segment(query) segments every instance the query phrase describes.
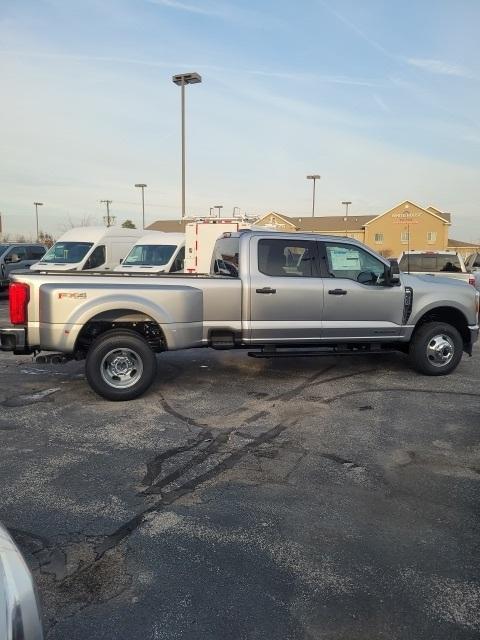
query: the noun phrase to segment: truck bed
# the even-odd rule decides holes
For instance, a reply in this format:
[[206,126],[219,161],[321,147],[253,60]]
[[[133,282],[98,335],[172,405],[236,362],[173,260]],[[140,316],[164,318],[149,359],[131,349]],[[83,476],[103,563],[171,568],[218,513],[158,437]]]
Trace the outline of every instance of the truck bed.
[[[222,275],[200,274],[139,274],[116,272],[60,272],[48,270],[35,272],[19,270],[11,279],[30,285],[30,301],[28,307],[29,331],[30,338],[45,349],[55,346],[55,350],[71,349],[74,335],[79,332],[83,325],[99,314],[106,318],[127,317],[132,311],[150,317],[160,325],[166,327],[165,332],[171,329],[168,342],[171,349],[185,348],[185,340],[180,341],[181,334],[187,335],[186,330],[193,331],[197,337],[191,341],[196,344],[206,342],[211,331],[217,329],[239,332],[242,325],[242,279]],[[174,326],[178,324],[185,328],[181,332]]]

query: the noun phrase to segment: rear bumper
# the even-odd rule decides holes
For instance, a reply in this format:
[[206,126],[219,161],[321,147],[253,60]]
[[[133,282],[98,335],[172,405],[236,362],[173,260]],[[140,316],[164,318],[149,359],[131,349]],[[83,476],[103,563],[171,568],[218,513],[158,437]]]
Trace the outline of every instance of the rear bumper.
[[10,351],[16,354],[29,354],[33,351],[28,347],[26,339],[26,328],[22,327],[19,328],[15,327],[10,327],[6,328],[0,328],[0,351]]

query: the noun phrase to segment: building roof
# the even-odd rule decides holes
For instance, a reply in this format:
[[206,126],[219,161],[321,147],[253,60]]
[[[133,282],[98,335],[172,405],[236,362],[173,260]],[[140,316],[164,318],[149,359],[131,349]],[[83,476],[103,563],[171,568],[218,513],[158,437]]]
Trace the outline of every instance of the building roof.
[[472,243],[464,241],[452,239],[448,239],[448,247],[469,247],[476,248],[480,247],[480,243]]
[[449,222],[451,222],[451,214],[446,212],[443,212],[438,209],[434,207],[430,206],[426,210],[440,217]]
[[[295,217],[288,216],[274,212],[270,212],[260,217],[256,224],[260,222],[265,218],[272,215],[282,219],[293,226],[299,231],[319,231],[323,232],[340,231],[345,229],[345,216],[340,215],[330,216],[319,216],[311,217],[307,216]],[[348,231],[362,230],[364,225],[377,216],[371,215],[348,215]]]
[[147,227],[145,228],[148,230],[160,231],[165,232],[176,232],[185,233],[185,228],[187,223],[193,221],[190,219],[179,219],[161,220],[161,219],[156,221]]
[[[309,231],[323,231],[321,232],[337,231],[345,229],[345,216],[334,215],[334,216],[302,217],[296,217],[290,218],[300,230]],[[348,231],[362,230],[365,224],[375,217],[371,215],[361,215],[357,216],[353,215],[348,215]]]
[[[292,217],[272,211],[259,217],[255,224],[262,226],[262,220],[272,215],[283,220],[297,231],[315,232],[337,232],[345,230],[345,215],[317,216],[313,217],[309,216],[304,216]],[[172,220],[157,220],[146,228],[152,230],[168,232],[185,232],[185,227],[188,222],[194,221],[194,219],[176,219]],[[348,231],[362,231],[367,224],[375,219],[383,216],[394,209],[391,209],[385,213],[373,215],[348,215]],[[405,201],[406,204],[412,204],[417,207],[450,223],[451,219],[450,213],[444,213],[433,207],[429,207],[425,209],[409,201]],[[461,246],[468,246],[468,242],[467,244]]]

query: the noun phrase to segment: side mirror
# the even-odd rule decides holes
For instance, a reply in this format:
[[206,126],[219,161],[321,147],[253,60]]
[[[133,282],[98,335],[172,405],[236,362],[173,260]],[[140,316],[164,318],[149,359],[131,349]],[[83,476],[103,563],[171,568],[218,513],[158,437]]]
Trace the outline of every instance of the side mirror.
[[385,276],[387,286],[399,286],[401,281],[400,280],[400,271],[397,259],[389,259],[390,267],[386,267],[386,272]]
[[119,263],[119,264],[123,264],[124,258],[120,258]]
[[389,259],[391,271],[392,275],[397,275],[397,277],[400,273],[400,271],[398,261],[397,259],[396,259],[393,258]]

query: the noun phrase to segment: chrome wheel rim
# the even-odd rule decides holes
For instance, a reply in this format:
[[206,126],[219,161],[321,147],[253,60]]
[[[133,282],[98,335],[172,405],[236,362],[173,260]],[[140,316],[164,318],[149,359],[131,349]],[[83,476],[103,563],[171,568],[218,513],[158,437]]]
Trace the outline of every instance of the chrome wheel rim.
[[447,334],[438,334],[429,339],[427,346],[427,359],[434,367],[442,367],[448,365],[451,361],[454,355],[455,349],[452,339]]
[[100,368],[101,374],[103,381],[111,387],[117,389],[123,389],[131,387],[139,381],[143,372],[143,363],[138,353],[128,348],[118,348],[110,351],[103,357]]

